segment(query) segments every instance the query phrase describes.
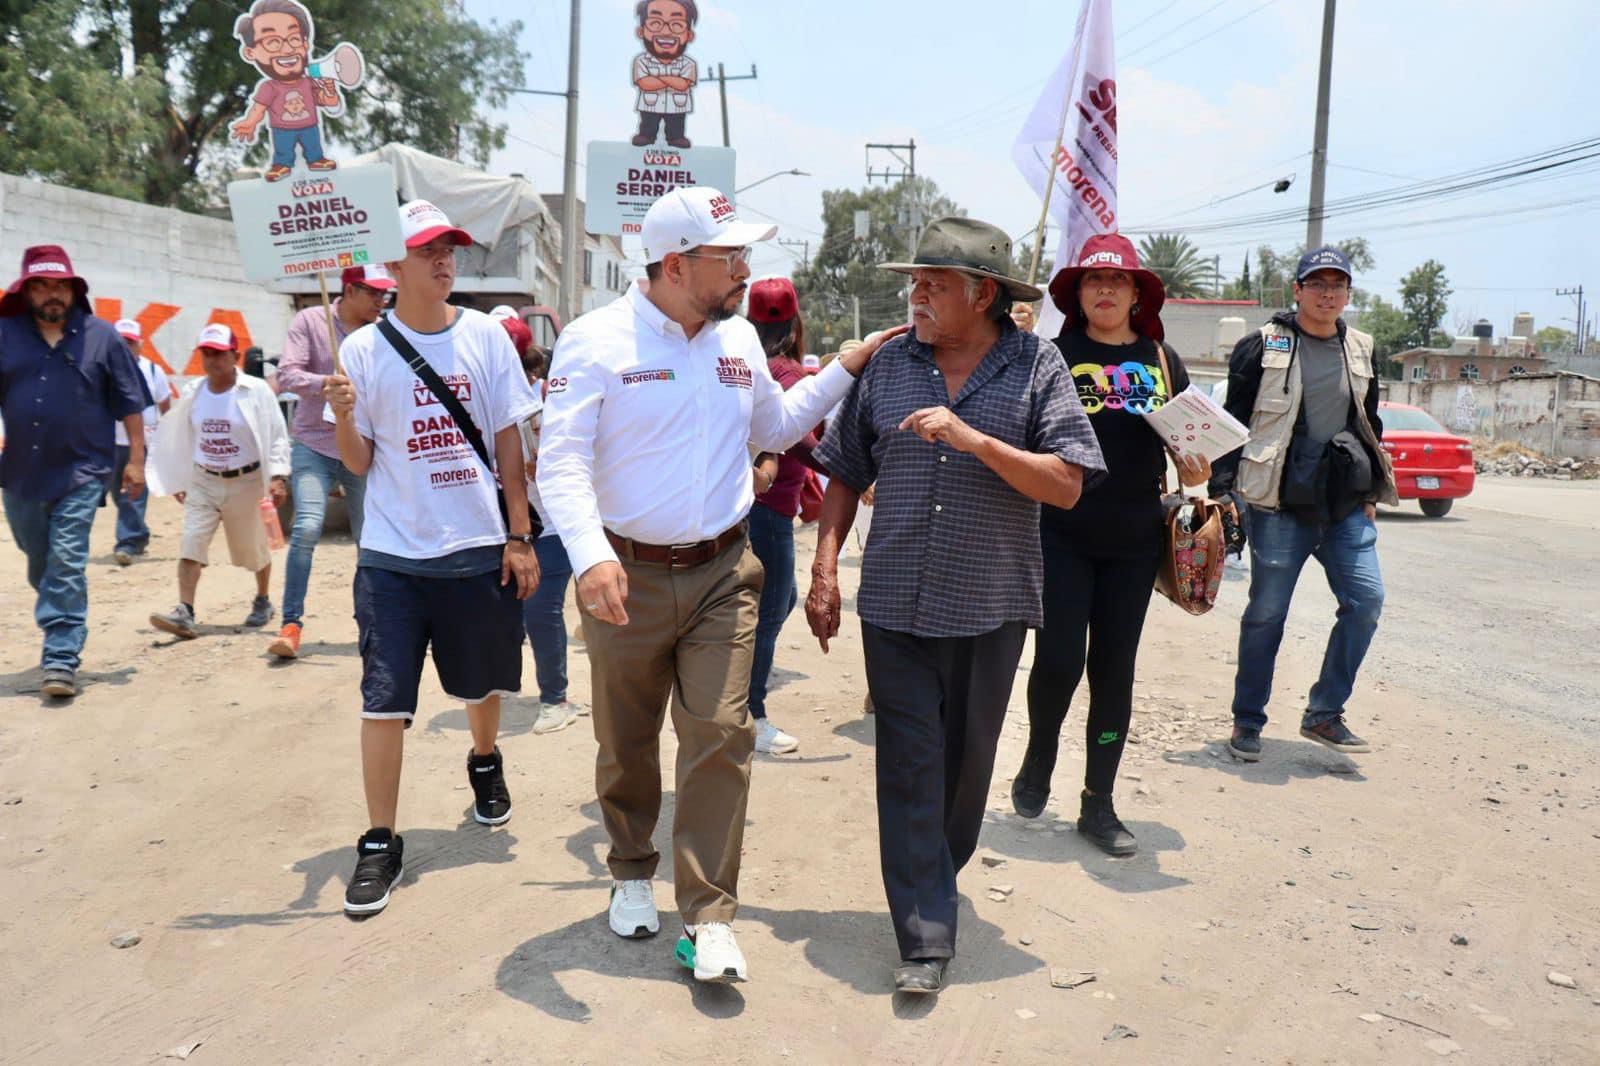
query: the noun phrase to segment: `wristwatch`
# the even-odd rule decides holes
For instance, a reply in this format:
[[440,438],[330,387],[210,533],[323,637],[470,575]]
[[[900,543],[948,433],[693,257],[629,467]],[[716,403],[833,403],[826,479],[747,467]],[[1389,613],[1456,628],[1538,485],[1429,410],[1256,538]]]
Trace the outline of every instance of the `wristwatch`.
[[530,546],[534,546],[539,538],[531,532],[522,534],[508,534],[508,543],[513,542],[520,542]]

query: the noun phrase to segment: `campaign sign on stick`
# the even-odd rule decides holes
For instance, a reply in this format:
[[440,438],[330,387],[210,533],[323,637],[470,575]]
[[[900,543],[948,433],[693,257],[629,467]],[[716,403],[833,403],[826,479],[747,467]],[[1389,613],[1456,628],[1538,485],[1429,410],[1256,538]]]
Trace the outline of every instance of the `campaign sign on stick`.
[[253,281],[263,282],[400,259],[405,256],[392,167],[385,163],[339,169],[280,182],[246,180],[229,183],[228,195],[245,274]]
[[588,144],[585,226],[590,233],[619,235],[639,233],[643,217],[652,203],[675,188],[706,184],[731,195],[735,184],[736,152],[732,148],[716,147],[677,148],[652,145],[638,146],[630,142],[595,142]]

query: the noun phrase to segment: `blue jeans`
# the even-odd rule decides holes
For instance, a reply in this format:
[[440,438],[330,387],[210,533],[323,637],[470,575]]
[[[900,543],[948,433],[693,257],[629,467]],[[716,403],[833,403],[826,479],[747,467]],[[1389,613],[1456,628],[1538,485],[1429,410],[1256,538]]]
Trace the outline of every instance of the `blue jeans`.
[[764,567],[766,574],[760,600],[749,693],[749,705],[752,716],[757,719],[766,719],[765,700],[778,637],[787,618],[796,605],[794,520],[758,503],[751,507],[749,518],[749,537],[752,550]]
[[540,569],[540,581],[533,595],[523,602],[523,621],[533,652],[541,702],[554,704],[567,700],[567,630],[564,618],[564,604],[567,586],[572,576],[570,560],[559,536],[549,535],[538,538],[535,549]]
[[298,144],[307,163],[321,160],[324,156],[319,127],[314,125],[299,129],[271,129],[273,149],[272,165],[293,168],[295,161],[295,149]]
[[117,512],[115,550],[141,555],[146,549],[151,536],[145,518],[149,495],[148,491],[143,491],[137,499],[130,499],[122,490],[122,479],[130,454],[130,447],[118,444],[115,448],[115,466],[106,488],[115,501]]
[[338,459],[325,456],[297,441],[292,444],[291,480],[294,502],[294,516],[285,568],[285,581],[282,606],[284,623],[300,623],[303,617],[305,597],[315,549],[323,531],[328,495],[336,483],[343,486],[353,536],[359,542],[363,518],[365,478],[354,474]]
[[1342,716],[1360,666],[1376,631],[1384,600],[1384,589],[1376,548],[1377,528],[1360,507],[1328,528],[1300,521],[1288,513],[1251,508],[1249,515],[1251,574],[1248,604],[1241,621],[1233,712],[1235,725],[1259,730],[1265,726],[1276,658],[1296,584],[1307,558],[1314,557],[1321,563],[1338,605],[1335,624],[1330,634],[1319,679],[1311,690],[1301,724],[1311,726]]
[[35,622],[44,633],[41,665],[46,669],[78,670],[87,636],[88,586],[86,572],[92,524],[105,490],[102,480],[94,480],[80,485],[56,501],[37,501],[6,491],[3,495],[4,509],[15,541],[27,556],[27,578],[36,593]]

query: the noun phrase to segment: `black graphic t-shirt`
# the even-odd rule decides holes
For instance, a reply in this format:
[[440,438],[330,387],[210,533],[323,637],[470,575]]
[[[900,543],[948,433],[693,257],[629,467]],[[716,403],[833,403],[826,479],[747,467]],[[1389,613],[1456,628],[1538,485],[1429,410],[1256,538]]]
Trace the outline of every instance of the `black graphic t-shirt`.
[[1066,536],[1087,554],[1103,557],[1140,557],[1158,552],[1161,542],[1160,484],[1166,453],[1160,437],[1141,415],[1158,409],[1189,385],[1189,375],[1174,349],[1164,345],[1173,381],[1165,382],[1154,341],[1142,337],[1125,346],[1094,342],[1081,328],[1057,340],[1071,372],[1078,395],[1098,439],[1109,475],[1085,492],[1071,511],[1043,505],[1040,522],[1046,531]]

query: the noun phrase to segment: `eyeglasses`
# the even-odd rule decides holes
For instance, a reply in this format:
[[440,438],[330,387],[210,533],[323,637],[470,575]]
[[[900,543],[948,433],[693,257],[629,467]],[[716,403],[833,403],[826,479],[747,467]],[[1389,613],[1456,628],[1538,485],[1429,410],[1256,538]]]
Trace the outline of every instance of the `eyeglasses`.
[[722,261],[730,275],[739,267],[749,265],[751,254],[751,246],[743,246],[729,253],[720,254],[693,252],[677,253],[686,257]]
[[306,40],[299,34],[291,34],[286,37],[270,36],[258,38],[256,42],[257,46],[270,54],[276,54],[282,51],[285,46],[297,51],[304,46]]
[[653,33],[669,32],[673,34],[683,34],[688,28],[687,22],[683,20],[667,20],[659,18],[649,18],[645,24],[646,28]]
[[1349,288],[1348,282],[1336,281],[1331,282],[1320,279],[1313,279],[1302,284],[1302,288],[1311,293],[1318,295],[1328,294],[1333,295],[1341,295],[1347,292]]

